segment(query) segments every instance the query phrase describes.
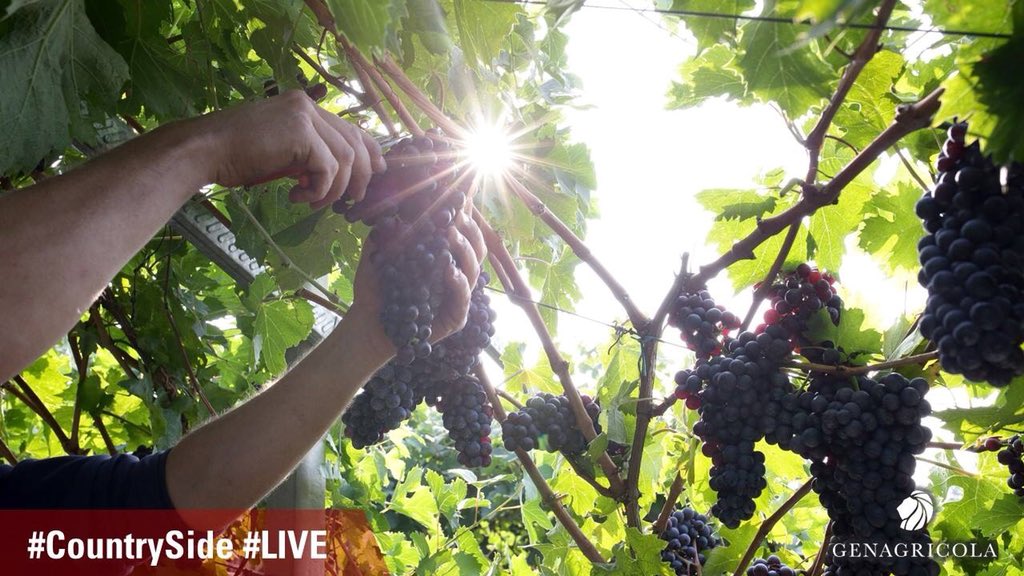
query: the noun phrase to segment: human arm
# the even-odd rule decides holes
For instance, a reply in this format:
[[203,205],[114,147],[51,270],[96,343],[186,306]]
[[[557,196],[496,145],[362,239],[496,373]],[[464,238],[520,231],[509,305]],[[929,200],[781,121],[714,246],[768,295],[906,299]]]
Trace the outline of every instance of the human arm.
[[[254,505],[292,470],[306,452],[321,439],[365,382],[394,355],[394,348],[385,335],[378,319],[380,306],[376,280],[367,258],[363,258],[355,277],[355,297],[351,309],[331,335],[276,383],[234,409],[191,433],[173,448],[167,462],[167,488],[174,505],[186,521],[211,522],[211,509],[221,510],[220,519],[227,522],[236,514]],[[465,321],[471,295],[486,251],[481,233],[467,213],[459,213],[456,226],[450,230],[449,240],[456,263],[447,272],[446,298],[440,313],[432,325],[432,339],[438,340],[461,328]]]
[[0,197],[0,269],[5,280],[0,285],[0,382],[5,381],[34,360],[70,329],[119,269],[169,220],[173,213],[203,186],[212,182],[228,186],[249,185],[283,176],[296,176],[300,182],[290,197],[295,201],[310,202],[315,209],[326,205],[346,194],[357,201],[363,196],[372,171],[385,168],[378,145],[368,135],[315,105],[304,93],[298,91],[161,127],[71,171]]

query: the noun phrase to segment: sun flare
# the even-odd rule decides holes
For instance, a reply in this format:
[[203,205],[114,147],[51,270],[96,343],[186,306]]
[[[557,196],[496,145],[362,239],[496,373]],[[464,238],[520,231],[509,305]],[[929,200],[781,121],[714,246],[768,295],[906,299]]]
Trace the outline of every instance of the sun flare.
[[501,178],[511,166],[513,156],[510,135],[498,125],[486,123],[477,126],[470,132],[465,142],[465,152],[468,163],[481,177],[490,178]]

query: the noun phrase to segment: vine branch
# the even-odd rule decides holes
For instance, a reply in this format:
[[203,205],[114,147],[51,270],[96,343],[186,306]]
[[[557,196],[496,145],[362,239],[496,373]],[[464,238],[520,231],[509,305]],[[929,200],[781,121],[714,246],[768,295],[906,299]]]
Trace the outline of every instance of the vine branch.
[[12,380],[17,385],[17,389],[8,382],[4,384],[4,387],[40,417],[54,433],[65,452],[70,455],[80,454],[78,446],[73,443],[50,411],[24,378],[17,374]]
[[402,69],[390,57],[386,56],[381,59],[375,59],[376,63],[418,107],[427,117],[450,136],[463,139],[467,136],[468,131],[450,118],[439,108],[410,80]]
[[938,351],[932,351],[880,363],[862,366],[827,365],[805,362],[782,363],[781,367],[799,369],[807,371],[843,375],[856,375],[868,373],[880,370],[910,365],[922,364],[938,358]]
[[14,453],[10,449],[3,439],[0,437],[0,454],[12,465],[18,464],[18,459]]
[[401,121],[414,136],[424,136],[424,132],[387,81],[374,66],[367,60],[363,54],[342,35],[335,32],[336,38],[343,48],[350,62],[362,79],[364,75],[369,78],[396,112]]
[[[529,298],[529,287],[518,271],[510,254],[497,234],[483,218],[479,212],[474,210],[474,216],[484,236],[492,266],[496,269],[501,268],[510,283],[504,286],[509,298],[524,311],[534,328],[541,342],[552,369],[562,385],[566,397],[569,401],[575,415],[578,427],[588,442],[592,441],[597,435],[594,425],[583,404],[577,389],[573,383],[568,367],[568,363],[562,358],[537,308]],[[615,465],[604,451],[599,457],[598,461],[609,480],[612,492],[616,494],[622,494],[622,483]]]
[[771,515],[762,522],[746,550],[740,562],[735,571],[733,576],[743,576],[747,567],[753,559],[755,554],[761,543],[767,536],[778,522],[801,500],[812,490],[812,480],[808,480],[793,494]]
[[598,259],[581,239],[573,233],[561,219],[547,208],[544,202],[531,192],[520,182],[509,176],[506,181],[512,191],[527,207],[531,212],[540,219],[550,228],[572,249],[573,253],[589,266],[608,288],[623,307],[632,324],[636,327],[642,327],[648,323],[648,319],[639,309],[626,290]]
[[878,51],[880,38],[897,0],[884,0],[879,8],[874,27],[871,28],[855,51],[849,64],[844,71],[834,92],[814,127],[805,140],[804,144],[809,154],[809,164],[805,180],[807,187],[812,187],[816,180],[821,150],[825,136],[839,110],[863,69]]
[[731,249],[714,261],[701,267],[699,272],[691,279],[696,284],[702,284],[732,264],[742,259],[754,258],[753,250],[787,227],[814,213],[818,209],[836,201],[844,187],[877,159],[880,154],[908,134],[928,126],[934,113],[938,110],[943,89],[938,88],[918,102],[900,107],[893,122],[854,158],[828,183],[816,190],[808,190],[798,202],[782,213],[760,221],[752,232],[734,244]]
[[659,535],[663,532],[673,511],[677,501],[683,490],[684,485],[684,481],[681,475],[677,472],[672,484],[666,497],[666,500],[652,528],[653,533]]
[[651,419],[654,415],[651,409],[655,366],[659,340],[664,328],[664,322],[683,285],[689,280],[688,269],[688,254],[684,253],[681,264],[681,269],[669,291],[663,299],[654,317],[639,327],[641,339],[640,376],[636,422],[629,458],[625,487],[627,524],[635,528],[640,526],[639,491],[639,480],[644,447]]

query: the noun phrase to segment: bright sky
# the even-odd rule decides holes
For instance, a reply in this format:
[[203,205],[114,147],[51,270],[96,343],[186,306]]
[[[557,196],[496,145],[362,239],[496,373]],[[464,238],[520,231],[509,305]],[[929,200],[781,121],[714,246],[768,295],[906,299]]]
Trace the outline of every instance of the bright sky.
[[[647,313],[653,313],[672,282],[683,252],[689,252],[691,269],[718,256],[717,249],[704,243],[714,217],[696,203],[695,194],[706,188],[749,188],[758,174],[781,166],[792,177],[806,172],[806,153],[790,134],[780,115],[767,106],[741,107],[716,100],[691,110],[665,110],[666,94],[681,63],[697,51],[691,35],[682,27],[673,31],[657,15],[595,8],[593,2],[573,15],[565,30],[568,35],[569,70],[581,77],[584,84],[579,102],[587,108],[566,110],[567,122],[575,139],[590,146],[599,184],[595,194],[601,216],[590,221],[586,243]],[[911,310],[923,304],[923,291],[913,284],[908,295],[906,279],[889,280],[864,254],[852,254],[841,273],[843,298],[853,304],[870,300],[875,319],[886,325],[896,319],[909,303]],[[581,315],[611,323],[626,319],[620,305],[585,264],[577,268],[577,280],[584,296],[575,310]],[[558,341],[566,352],[606,344],[610,331],[599,324],[563,314],[559,318]],[[531,329],[519,311],[502,305],[500,333],[529,341]],[[715,297],[742,316],[749,302],[749,294],[734,296],[724,274],[709,285]],[[672,369],[690,361],[682,351],[664,347],[662,355]],[[625,1],[605,0],[606,5],[623,6]],[[669,329],[665,339],[673,341],[679,336]]]

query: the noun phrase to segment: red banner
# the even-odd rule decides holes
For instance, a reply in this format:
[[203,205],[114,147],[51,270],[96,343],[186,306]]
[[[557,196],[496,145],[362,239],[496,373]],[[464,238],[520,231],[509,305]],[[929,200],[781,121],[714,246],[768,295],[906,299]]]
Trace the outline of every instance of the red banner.
[[94,576],[179,576],[192,575],[215,576],[363,576],[387,574],[385,563],[365,514],[359,510],[252,510],[222,529],[224,518],[236,515],[224,511],[44,510],[0,510],[0,574],[15,576],[44,574]]

